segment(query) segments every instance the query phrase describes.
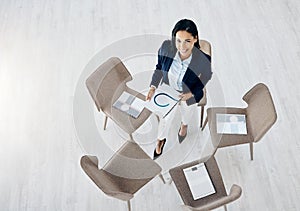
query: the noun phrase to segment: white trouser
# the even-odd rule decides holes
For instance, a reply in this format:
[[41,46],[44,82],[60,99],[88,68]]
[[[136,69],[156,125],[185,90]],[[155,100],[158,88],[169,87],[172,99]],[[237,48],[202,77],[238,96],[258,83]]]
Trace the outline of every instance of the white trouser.
[[188,106],[185,101],[183,101],[179,103],[181,104],[176,105],[176,109],[175,107],[165,118],[160,118],[160,120],[158,126],[158,137],[157,135],[158,140],[161,140],[167,137],[169,131],[176,113],[178,108],[180,110],[181,120],[182,124],[187,125],[188,125],[193,118],[194,116],[194,119],[197,113],[197,103],[196,103],[192,105]]

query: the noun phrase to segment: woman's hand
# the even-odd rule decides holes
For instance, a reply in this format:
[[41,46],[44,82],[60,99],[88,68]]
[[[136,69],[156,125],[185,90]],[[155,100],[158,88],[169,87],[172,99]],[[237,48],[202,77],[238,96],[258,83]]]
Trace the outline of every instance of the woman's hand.
[[146,97],[146,101],[150,101],[153,96],[155,92],[155,87],[150,87],[150,88]]
[[193,94],[191,92],[187,92],[189,93],[185,93],[178,96],[181,98],[181,101],[185,101],[191,98],[192,96],[193,98]]

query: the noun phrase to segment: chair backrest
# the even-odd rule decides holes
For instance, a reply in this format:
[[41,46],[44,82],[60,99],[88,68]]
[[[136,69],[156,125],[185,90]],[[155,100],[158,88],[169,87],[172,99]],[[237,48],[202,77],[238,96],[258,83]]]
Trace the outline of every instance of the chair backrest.
[[243,96],[243,100],[248,104],[247,111],[247,119],[248,129],[251,130],[250,133],[253,137],[253,141],[256,142],[260,140],[263,136],[271,127],[275,123],[277,118],[277,114],[275,108],[271,94],[267,86],[262,83],[258,83]]
[[229,203],[234,201],[240,197],[242,193],[242,191],[241,187],[235,184],[234,183],[230,189],[229,195],[225,196],[214,201],[209,202],[206,204],[199,207],[193,207],[185,205],[183,205],[183,207],[193,211],[205,211],[212,210],[225,205]]
[[133,79],[131,75],[120,59],[116,57],[112,57],[102,64],[88,77],[86,81],[86,85],[97,107],[98,111],[102,110],[105,111],[105,109],[110,109],[112,102],[119,97],[125,88],[127,82]]
[[117,180],[111,179],[111,175],[101,169],[98,169],[98,159],[96,156],[84,155],[83,157],[82,155],[80,162],[81,166],[84,171],[97,186],[106,194],[122,200],[128,200],[132,198],[133,196],[134,195],[130,194],[123,193],[121,188],[118,184]]
[[110,196],[123,200],[127,201],[132,198],[134,193],[140,189],[157,175],[161,172],[161,167],[155,162],[135,143],[131,141],[127,141],[112,157],[105,165],[103,168],[99,169],[97,157],[91,156],[86,155],[81,158],[81,166],[84,171],[99,188],[105,193]]
[[211,45],[208,41],[204,40],[200,40],[200,50],[201,50],[206,54],[211,56],[212,58]]

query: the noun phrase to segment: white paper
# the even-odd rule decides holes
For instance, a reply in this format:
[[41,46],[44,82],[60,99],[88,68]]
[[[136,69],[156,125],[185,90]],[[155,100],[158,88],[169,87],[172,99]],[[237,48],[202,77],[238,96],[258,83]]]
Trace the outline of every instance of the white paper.
[[186,178],[190,189],[194,200],[205,197],[212,194],[216,192],[210,178],[204,163],[200,163],[191,167],[183,169]]
[[156,89],[154,95],[151,99],[151,100],[146,103],[145,106],[147,108],[154,113],[159,115],[163,116],[168,113],[171,108],[175,105],[180,98],[179,97],[180,93],[175,90],[169,86],[165,84],[163,84]]
[[123,92],[116,102],[112,105],[116,108],[122,111],[135,118],[137,118],[145,107],[145,101],[142,100],[126,92]]
[[246,120],[246,116],[242,114],[216,114],[217,126],[217,133],[220,134],[237,134],[246,135],[247,133]]

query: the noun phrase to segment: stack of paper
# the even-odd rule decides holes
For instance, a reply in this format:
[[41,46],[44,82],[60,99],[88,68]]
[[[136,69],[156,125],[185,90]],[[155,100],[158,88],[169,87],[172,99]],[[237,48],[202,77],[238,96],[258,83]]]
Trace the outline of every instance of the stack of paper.
[[123,92],[121,96],[118,99],[113,105],[116,108],[122,111],[135,118],[139,118],[138,117],[144,108],[145,103],[146,102],[134,96],[129,93],[125,92]]
[[203,163],[201,163],[190,167],[186,168],[183,170],[186,178],[194,200],[205,197],[214,193],[215,193],[215,190],[205,166]]
[[216,114],[217,126],[217,133],[222,134],[239,134],[243,135],[247,134],[246,120],[246,116],[242,114]]

